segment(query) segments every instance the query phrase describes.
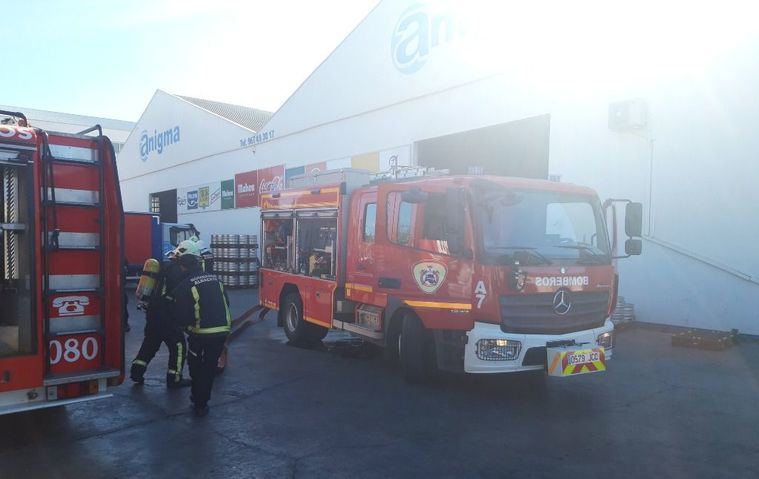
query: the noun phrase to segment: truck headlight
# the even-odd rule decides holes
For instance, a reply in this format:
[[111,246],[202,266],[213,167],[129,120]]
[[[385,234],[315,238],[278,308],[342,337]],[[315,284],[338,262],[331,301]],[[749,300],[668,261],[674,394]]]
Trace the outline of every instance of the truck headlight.
[[477,342],[476,354],[479,359],[487,361],[508,361],[515,360],[519,357],[519,353],[521,349],[521,342],[517,341],[501,339],[482,339]]
[[612,349],[614,340],[613,339],[613,332],[606,332],[598,336],[597,340],[597,344],[602,347],[606,349]]

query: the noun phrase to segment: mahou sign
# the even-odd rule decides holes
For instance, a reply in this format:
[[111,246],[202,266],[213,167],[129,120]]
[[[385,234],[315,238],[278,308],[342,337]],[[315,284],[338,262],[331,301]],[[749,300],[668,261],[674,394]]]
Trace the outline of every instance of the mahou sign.
[[234,179],[235,187],[235,204],[237,208],[248,207],[254,207],[258,206],[258,170],[247,172],[236,174]]
[[258,174],[259,194],[272,193],[284,189],[285,184],[285,168],[283,164],[276,166],[258,170]]

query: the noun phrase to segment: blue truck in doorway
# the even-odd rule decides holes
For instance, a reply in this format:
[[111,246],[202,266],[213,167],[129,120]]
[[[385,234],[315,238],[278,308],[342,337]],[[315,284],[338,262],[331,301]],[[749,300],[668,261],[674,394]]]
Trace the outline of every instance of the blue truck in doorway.
[[193,236],[198,236],[199,233],[192,223],[185,224],[171,223],[162,223],[156,214],[136,212],[125,212],[124,230],[125,234],[125,257],[127,269],[127,277],[135,277],[140,275],[145,260],[152,258],[162,261],[167,253],[176,247],[180,242]]

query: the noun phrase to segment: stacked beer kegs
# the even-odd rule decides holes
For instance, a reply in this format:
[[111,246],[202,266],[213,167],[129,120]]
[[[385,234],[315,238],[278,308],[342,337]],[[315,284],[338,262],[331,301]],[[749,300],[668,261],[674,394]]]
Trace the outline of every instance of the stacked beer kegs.
[[616,327],[623,327],[629,324],[636,319],[634,309],[634,304],[626,302],[624,297],[618,295],[616,307],[611,316],[612,321]]
[[258,286],[258,267],[260,263],[257,256],[258,243],[256,235],[239,234],[213,234],[211,247],[214,255],[214,270],[221,281],[230,288],[246,288]]

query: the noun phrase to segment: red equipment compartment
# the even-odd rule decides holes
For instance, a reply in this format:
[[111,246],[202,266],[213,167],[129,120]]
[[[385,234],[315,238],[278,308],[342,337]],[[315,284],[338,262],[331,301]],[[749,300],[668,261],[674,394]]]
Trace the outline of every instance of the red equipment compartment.
[[279,310],[279,295],[283,287],[289,276],[287,273],[261,269],[261,281],[259,295],[261,304],[270,309],[275,310]]
[[[334,293],[338,285],[341,258],[338,253],[340,249],[340,223],[339,210],[343,188],[340,184],[330,184],[273,193],[261,194],[261,207],[265,210],[284,210],[307,211],[295,220],[301,225],[298,230],[299,238],[309,221],[320,221],[325,223],[311,231],[310,240],[314,240],[315,231],[332,230],[336,233],[331,245],[316,248],[303,245],[299,247],[302,263],[298,269],[302,273],[296,273],[264,266],[261,270],[260,300],[262,305],[270,309],[279,309],[280,294],[287,285],[293,285],[297,288],[303,302],[303,314],[305,321],[328,328],[332,328]],[[310,253],[312,257],[314,252],[334,266],[314,273],[305,257]],[[267,237],[276,233],[269,231]],[[322,237],[318,241],[325,241]]]
[[20,356],[0,358],[0,377],[8,379],[0,382],[0,393],[5,392],[36,387],[41,385],[43,381],[43,361],[35,355],[30,356]]
[[328,328],[332,327],[333,299],[333,293],[336,288],[336,282],[314,278],[304,277],[298,281],[299,285],[304,289],[300,292],[304,302],[304,319],[309,322],[317,324]]
[[337,286],[336,282],[271,270],[262,270],[262,282],[260,288],[260,301],[266,307],[273,310],[279,310],[279,294],[287,284],[296,284],[303,303],[305,320],[328,328],[332,328],[333,293]]

